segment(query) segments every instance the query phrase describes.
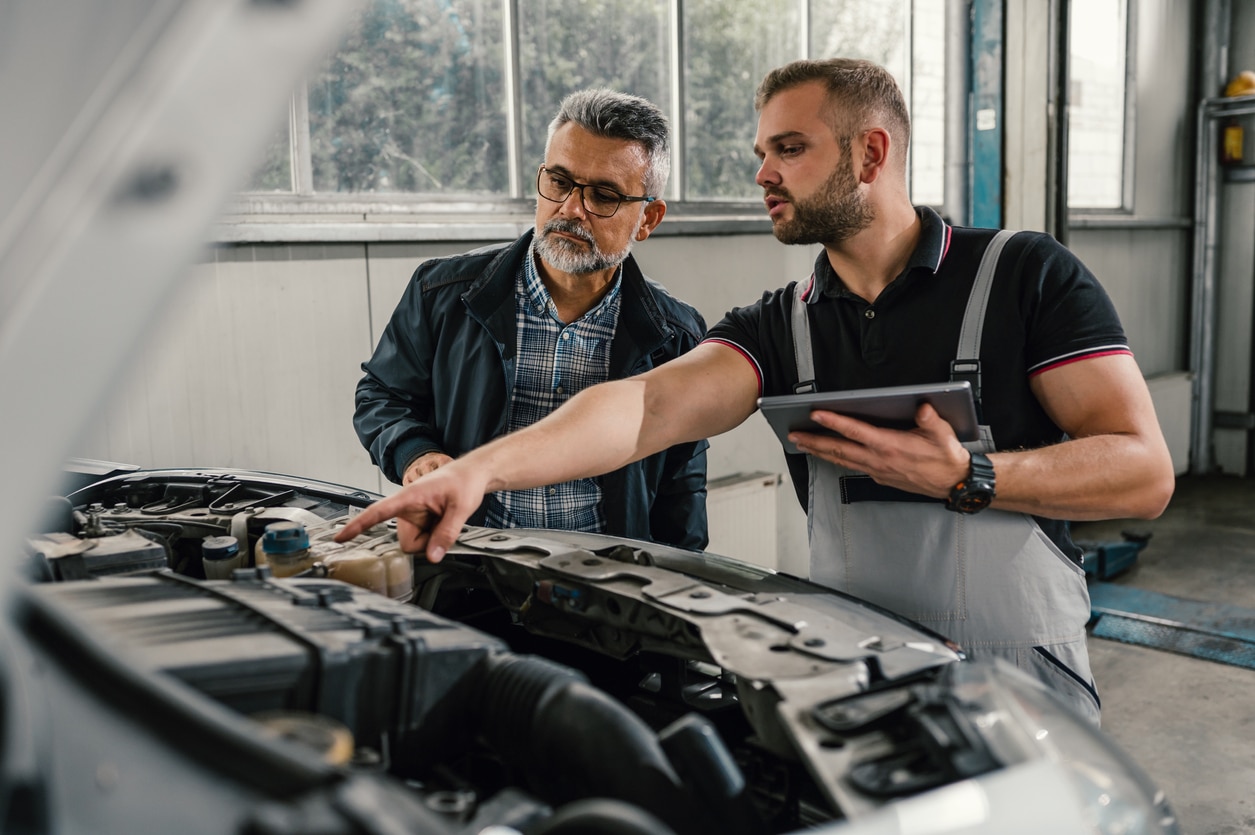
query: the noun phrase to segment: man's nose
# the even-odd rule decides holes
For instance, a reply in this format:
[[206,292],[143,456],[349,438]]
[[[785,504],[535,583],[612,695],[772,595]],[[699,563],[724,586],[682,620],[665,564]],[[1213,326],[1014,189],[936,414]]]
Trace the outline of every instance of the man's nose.
[[582,218],[586,217],[586,210],[583,203],[583,193],[581,187],[576,186],[572,188],[567,196],[560,205],[560,212],[566,215]]
[[778,175],[774,167],[770,166],[767,158],[764,158],[761,162],[755,176],[755,182],[761,187],[765,187],[779,183]]

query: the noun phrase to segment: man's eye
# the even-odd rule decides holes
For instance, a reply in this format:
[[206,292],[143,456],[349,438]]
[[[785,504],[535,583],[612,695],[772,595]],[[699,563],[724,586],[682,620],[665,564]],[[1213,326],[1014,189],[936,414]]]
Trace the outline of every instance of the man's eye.
[[572,187],[572,181],[568,178],[554,174],[549,174],[549,183],[556,189],[561,190],[570,190]]
[[600,203],[607,204],[618,202],[619,198],[617,193],[603,188],[595,188],[591,190],[590,198]]
[[791,156],[801,152],[801,146],[787,146],[781,149],[781,154],[785,156]]

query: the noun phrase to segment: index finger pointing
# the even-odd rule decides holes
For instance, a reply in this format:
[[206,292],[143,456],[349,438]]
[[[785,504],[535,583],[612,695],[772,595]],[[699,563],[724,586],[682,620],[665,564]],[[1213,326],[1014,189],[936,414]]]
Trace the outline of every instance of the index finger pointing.
[[393,496],[378,501],[361,510],[358,514],[348,521],[343,529],[337,532],[334,536],[335,542],[343,542],[353,538],[375,525],[395,517],[396,513],[393,507],[395,503]]

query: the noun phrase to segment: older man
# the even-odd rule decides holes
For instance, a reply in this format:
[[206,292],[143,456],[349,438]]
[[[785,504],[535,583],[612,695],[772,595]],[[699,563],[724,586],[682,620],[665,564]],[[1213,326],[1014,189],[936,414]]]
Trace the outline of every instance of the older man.
[[[668,124],[658,107],[641,98],[605,90],[587,90],[568,95],[550,125],[544,161],[538,168],[535,228],[514,242],[423,263],[415,272],[357,386],[355,428],[374,461],[393,482],[407,484],[494,438],[531,425],[592,384],[642,373],[687,352],[703,337],[706,325],[698,312],[643,275],[630,253],[633,243],[647,239],[663,218],[667,207],[661,196],[669,171]],[[540,527],[602,532],[701,550],[707,544],[705,439],[687,439],[606,474],[592,474],[557,484],[493,493],[472,516],[472,522],[493,527]]]

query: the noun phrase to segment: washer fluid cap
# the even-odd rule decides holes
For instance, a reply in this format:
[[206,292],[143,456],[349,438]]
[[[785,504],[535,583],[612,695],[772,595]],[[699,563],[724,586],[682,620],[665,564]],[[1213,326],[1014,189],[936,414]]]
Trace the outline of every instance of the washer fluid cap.
[[239,544],[235,537],[229,536],[210,536],[204,538],[202,544],[202,557],[211,560],[227,560],[239,553]]
[[295,553],[309,548],[309,539],[305,528],[300,522],[280,521],[266,526],[262,541],[262,548],[265,553],[280,555]]

